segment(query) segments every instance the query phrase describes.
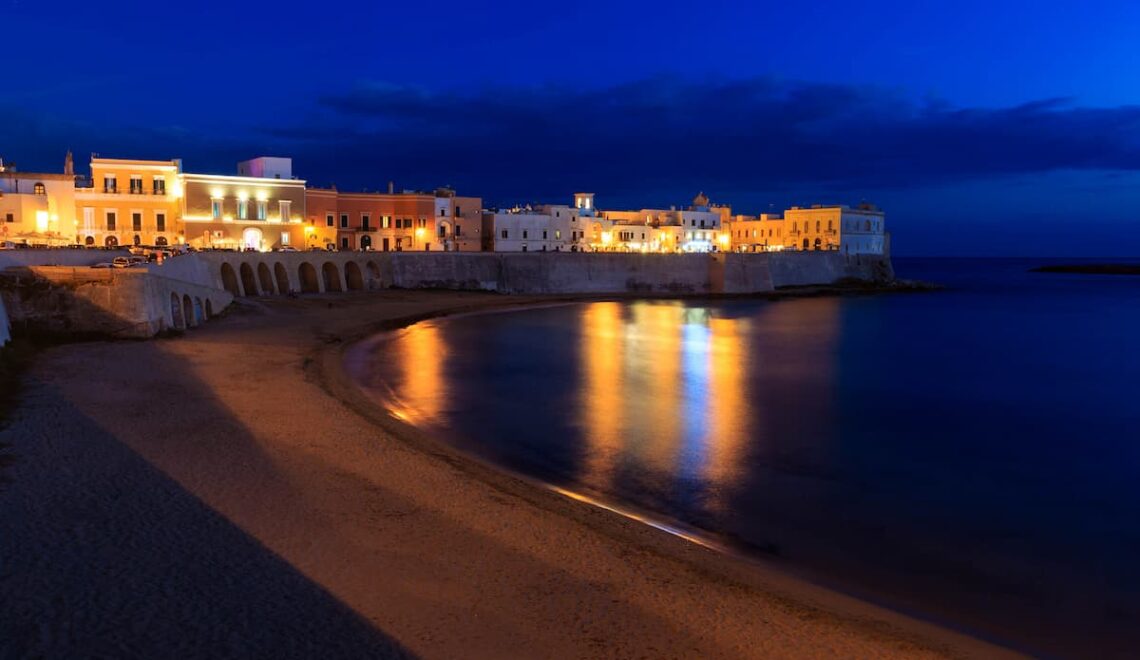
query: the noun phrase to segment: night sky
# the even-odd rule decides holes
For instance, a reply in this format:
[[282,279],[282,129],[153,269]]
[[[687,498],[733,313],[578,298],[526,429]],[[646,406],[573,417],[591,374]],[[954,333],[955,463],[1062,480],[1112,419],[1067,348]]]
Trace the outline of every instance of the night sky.
[[315,185],[337,184],[340,189],[429,188],[446,184],[498,206],[529,202],[569,202],[573,191],[595,191],[602,209],[685,205],[699,190],[743,213],[759,213],[796,204],[872,201],[885,208],[897,255],[1119,256],[1140,254],[1140,3],[1116,1],[794,2],[437,2],[56,2],[0,0],[5,55],[0,110],[0,155],[27,170],[60,171],[65,150],[73,149],[80,171],[91,152],[107,157],[182,158],[187,171],[233,173],[236,161],[258,155],[292,155],[295,173]]

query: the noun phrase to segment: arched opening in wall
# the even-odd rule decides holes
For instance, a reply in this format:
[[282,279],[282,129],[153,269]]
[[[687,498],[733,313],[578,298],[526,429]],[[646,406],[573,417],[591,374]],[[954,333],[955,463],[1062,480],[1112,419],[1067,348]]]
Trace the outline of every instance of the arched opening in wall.
[[281,294],[286,294],[291,291],[287,271],[283,264],[280,262],[276,262],[274,266],[274,270],[277,287],[277,292]]
[[249,250],[260,251],[262,247],[262,231],[254,227],[249,227],[244,230],[242,234],[242,244],[243,250]]
[[118,246],[118,240],[116,236],[107,236],[104,242],[106,247],[113,248]]
[[194,317],[196,325],[205,321],[206,317],[204,313],[203,304],[201,298],[196,297],[194,300]]
[[302,293],[316,293],[320,291],[316,270],[310,263],[305,262],[300,265],[298,273]]
[[802,246],[804,250],[808,250],[810,248],[810,244],[809,239],[805,237],[802,242]]
[[364,289],[364,285],[362,273],[357,263],[351,261],[346,263],[345,272],[346,286],[349,291],[358,291]]
[[137,246],[141,245],[141,236],[137,234],[136,233],[133,237],[133,242],[134,246]]
[[177,294],[172,293],[170,302],[171,310],[171,324],[173,328],[180,329],[185,329],[186,325],[184,319],[182,305],[180,300]]
[[340,275],[334,263],[330,262],[325,262],[322,267],[322,271],[324,282],[326,292],[339,292],[343,291]]
[[376,263],[372,261],[366,262],[366,268],[370,279],[369,284],[369,289],[375,289],[380,287],[381,277],[380,269]]
[[822,243],[820,238],[816,238],[814,242],[814,249],[818,251],[822,249]]
[[182,300],[183,310],[183,318],[187,327],[189,327],[197,325],[197,321],[195,317],[193,303],[189,295],[184,295]]
[[272,275],[268,266],[264,263],[259,263],[257,268],[258,272],[258,278],[262,292],[267,295],[275,293],[273,279]]
[[253,296],[258,295],[258,290],[252,267],[247,263],[243,262],[240,266],[241,281],[246,296]]
[[205,302],[205,318],[208,319],[213,318],[215,314],[212,302],[208,297]]
[[370,235],[365,235],[360,238],[359,246],[362,251],[370,250],[372,246],[372,239]]
[[95,244],[95,240],[93,236],[86,236],[84,240],[84,244],[87,246],[92,246]]
[[161,236],[155,238],[155,246],[168,246],[168,238]]
[[239,286],[236,274],[232,266],[228,263],[221,264],[221,276],[223,284],[223,288],[234,296],[241,296],[241,290]]

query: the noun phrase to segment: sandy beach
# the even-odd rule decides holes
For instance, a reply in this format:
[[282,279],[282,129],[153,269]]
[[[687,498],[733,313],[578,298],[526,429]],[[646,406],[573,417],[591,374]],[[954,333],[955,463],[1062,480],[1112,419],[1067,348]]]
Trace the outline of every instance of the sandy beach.
[[727,556],[472,461],[392,420],[357,390],[342,368],[343,350],[352,342],[417,317],[550,300],[440,292],[387,292],[334,297],[241,301],[227,315],[183,336],[146,342],[95,342],[54,347],[36,357],[0,438],[17,461],[0,471],[0,657],[426,657],[430,658],[579,657],[1001,657],[1009,652],[975,639],[815,586],[763,563]]

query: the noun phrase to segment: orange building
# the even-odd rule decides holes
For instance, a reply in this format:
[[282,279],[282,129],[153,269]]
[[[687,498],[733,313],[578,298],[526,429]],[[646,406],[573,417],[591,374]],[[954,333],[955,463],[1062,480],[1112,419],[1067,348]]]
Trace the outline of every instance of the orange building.
[[215,247],[249,249],[259,251],[289,247],[297,248],[306,245],[306,205],[305,182],[292,176],[292,164],[289,158],[263,157],[238,163],[238,175],[181,174],[182,194],[181,220],[184,224],[186,241],[198,248]]
[[331,245],[340,250],[417,251],[441,251],[478,250],[480,245],[481,198],[457,197],[450,189],[443,188],[431,193],[407,191],[396,193],[390,188],[388,193],[341,192],[334,189],[306,189],[307,226],[311,227],[308,247],[326,247]]

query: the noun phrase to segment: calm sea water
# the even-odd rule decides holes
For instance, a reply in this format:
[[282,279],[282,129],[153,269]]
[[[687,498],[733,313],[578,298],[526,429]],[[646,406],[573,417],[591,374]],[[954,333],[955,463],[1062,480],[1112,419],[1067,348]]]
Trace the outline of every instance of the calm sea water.
[[941,292],[777,301],[682,301],[599,302],[431,321],[382,337],[351,359],[365,386],[396,415],[508,468],[676,523],[840,589],[1036,652],[1064,656],[1135,655],[1140,645],[1140,277],[1031,274],[1026,269],[1049,260],[896,260],[900,276],[943,283]]

